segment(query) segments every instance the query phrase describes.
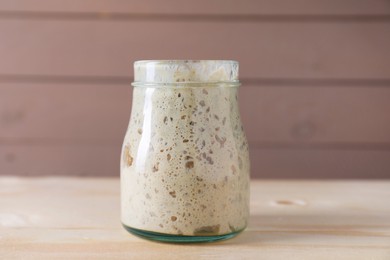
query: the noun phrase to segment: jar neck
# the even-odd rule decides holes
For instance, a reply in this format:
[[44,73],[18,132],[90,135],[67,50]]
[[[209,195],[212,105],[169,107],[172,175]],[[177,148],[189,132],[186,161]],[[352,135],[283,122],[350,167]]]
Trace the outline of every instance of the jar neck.
[[214,85],[235,85],[239,84],[238,77],[238,62],[235,61],[219,60],[167,60],[165,61],[138,61],[134,63],[134,86],[142,85],[175,86],[177,87],[184,86]]

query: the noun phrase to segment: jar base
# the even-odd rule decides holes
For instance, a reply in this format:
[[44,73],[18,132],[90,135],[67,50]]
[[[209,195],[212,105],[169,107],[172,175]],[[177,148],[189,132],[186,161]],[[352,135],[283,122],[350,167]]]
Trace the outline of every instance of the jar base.
[[191,236],[177,235],[173,235],[155,232],[148,231],[132,228],[122,224],[125,229],[130,233],[141,238],[156,241],[170,243],[202,243],[213,242],[230,239],[234,237],[244,230],[243,229],[238,231],[233,232],[228,234],[212,236]]

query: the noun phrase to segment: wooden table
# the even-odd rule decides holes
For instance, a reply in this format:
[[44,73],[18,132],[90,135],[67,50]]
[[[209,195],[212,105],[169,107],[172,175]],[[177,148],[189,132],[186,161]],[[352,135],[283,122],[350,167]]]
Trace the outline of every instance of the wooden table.
[[140,239],[127,233],[120,225],[119,214],[119,179],[105,178],[30,178],[0,177],[0,259],[187,259],[353,259],[390,259],[390,181],[253,181],[252,185],[250,225],[246,231],[233,239],[216,243],[183,245],[158,243]]

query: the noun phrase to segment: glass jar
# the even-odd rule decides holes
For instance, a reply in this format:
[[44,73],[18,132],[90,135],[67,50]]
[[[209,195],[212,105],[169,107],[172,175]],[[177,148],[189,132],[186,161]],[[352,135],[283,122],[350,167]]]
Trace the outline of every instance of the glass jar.
[[218,60],[192,61],[171,60],[173,61],[138,61],[134,63],[135,74],[132,109],[129,126],[123,143],[121,162],[121,218],[123,226],[130,232],[141,237],[168,242],[204,242],[226,239],[234,236],[246,227],[249,214],[249,163],[248,146],[240,118],[237,100],[238,80],[238,62]]

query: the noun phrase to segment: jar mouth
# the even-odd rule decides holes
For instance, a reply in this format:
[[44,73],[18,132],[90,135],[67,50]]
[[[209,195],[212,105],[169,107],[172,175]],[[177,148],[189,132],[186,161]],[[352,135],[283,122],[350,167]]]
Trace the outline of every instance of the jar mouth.
[[134,62],[134,81],[133,85],[139,85],[146,84],[144,85],[157,84],[199,84],[197,83],[216,84],[224,83],[233,84],[239,84],[238,76],[239,64],[237,61],[229,60],[142,60]]

